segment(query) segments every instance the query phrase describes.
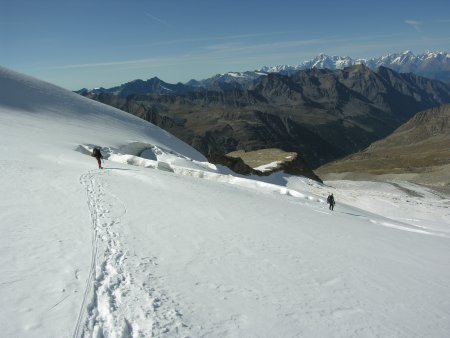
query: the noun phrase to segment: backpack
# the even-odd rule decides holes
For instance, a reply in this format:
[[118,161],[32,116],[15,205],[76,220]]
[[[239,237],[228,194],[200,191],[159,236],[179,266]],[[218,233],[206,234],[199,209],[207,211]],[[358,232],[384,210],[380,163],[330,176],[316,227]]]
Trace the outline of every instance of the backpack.
[[99,148],[95,148],[94,147],[92,156],[98,158],[96,157],[101,157],[100,149]]

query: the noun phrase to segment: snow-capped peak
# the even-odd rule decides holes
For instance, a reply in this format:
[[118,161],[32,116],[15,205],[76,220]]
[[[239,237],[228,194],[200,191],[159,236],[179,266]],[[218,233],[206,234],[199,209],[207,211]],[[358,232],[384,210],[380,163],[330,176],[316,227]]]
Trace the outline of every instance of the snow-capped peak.
[[376,69],[381,66],[390,67],[397,71],[413,71],[416,69],[422,69],[425,60],[431,65],[430,61],[435,61],[441,64],[441,68],[448,70],[448,64],[450,64],[450,54],[446,52],[436,52],[428,51],[422,54],[416,55],[411,50],[406,50],[405,52],[389,54],[383,56],[367,59],[353,59],[348,56],[330,56],[324,53],[320,53],[315,57],[309,60],[302,62],[296,66],[283,65],[279,65],[271,67],[267,66],[261,68],[257,71],[266,72],[288,72],[314,68],[343,69],[343,68],[358,64],[364,64],[372,69]]

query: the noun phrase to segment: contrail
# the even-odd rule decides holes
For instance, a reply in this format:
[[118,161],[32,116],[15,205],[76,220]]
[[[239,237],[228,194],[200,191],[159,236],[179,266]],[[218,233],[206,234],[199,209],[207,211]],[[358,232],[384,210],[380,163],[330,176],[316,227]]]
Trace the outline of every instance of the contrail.
[[157,21],[168,27],[174,27],[165,21],[147,12],[144,12],[144,14],[152,19]]

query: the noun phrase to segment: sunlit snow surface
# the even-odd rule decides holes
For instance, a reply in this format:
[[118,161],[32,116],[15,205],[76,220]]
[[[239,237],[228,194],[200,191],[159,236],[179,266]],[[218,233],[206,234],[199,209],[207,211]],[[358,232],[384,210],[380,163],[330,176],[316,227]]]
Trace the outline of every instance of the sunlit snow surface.
[[[0,68],[0,231],[0,298],[2,302],[0,325],[4,337],[432,337],[448,337],[450,330],[450,199],[419,186],[404,182],[384,183],[338,181],[322,185],[307,179],[276,174],[261,181],[231,175],[226,169],[209,164],[201,154],[155,126],[124,113],[53,86]],[[103,170],[96,169],[96,161],[87,155],[93,146],[100,146],[106,159]],[[337,202],[334,212],[328,210],[325,200],[329,192],[334,192]]]

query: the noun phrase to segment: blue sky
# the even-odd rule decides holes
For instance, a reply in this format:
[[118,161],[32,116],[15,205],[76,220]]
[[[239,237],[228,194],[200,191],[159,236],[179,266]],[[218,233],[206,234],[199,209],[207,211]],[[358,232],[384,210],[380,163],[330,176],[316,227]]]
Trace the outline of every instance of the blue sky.
[[169,83],[185,82],[193,78],[198,80],[229,71],[253,70],[265,65],[289,64],[294,65],[321,53],[362,58],[373,57],[408,50],[419,53],[429,50],[450,51],[450,1],[431,0],[417,1],[389,0],[359,1],[231,0],[107,0],[0,0],[0,65],[72,89],[114,86],[137,78],[146,79],[156,76]]

